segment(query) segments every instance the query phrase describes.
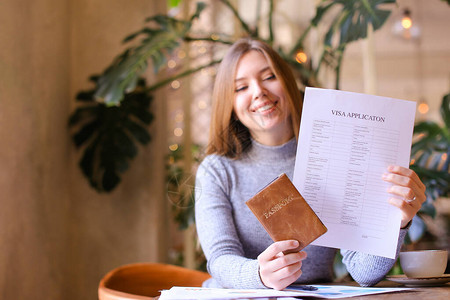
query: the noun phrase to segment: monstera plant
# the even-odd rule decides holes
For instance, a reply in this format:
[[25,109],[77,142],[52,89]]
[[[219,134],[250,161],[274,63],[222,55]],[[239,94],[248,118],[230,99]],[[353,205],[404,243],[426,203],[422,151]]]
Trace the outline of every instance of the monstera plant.
[[414,130],[417,140],[413,143],[411,153],[411,167],[418,175],[426,187],[426,192],[427,200],[423,205],[419,212],[419,217],[414,218],[408,237],[411,242],[417,242],[426,233],[426,227],[420,215],[426,215],[434,217],[436,213],[434,202],[437,198],[450,196],[450,132],[450,94],[446,94],[443,98],[440,111],[443,123],[442,125],[432,121],[424,121],[415,125]]
[[[426,187],[426,201],[422,206],[417,215],[414,217],[410,228],[405,239],[406,243],[409,247],[421,242],[428,231],[426,224],[423,220],[427,217],[435,218],[436,215],[435,202],[439,197],[449,197],[450,195],[450,126],[450,93],[444,96],[440,109],[443,124],[431,121],[425,121],[417,123],[414,128],[414,134],[415,138],[411,150],[411,161],[410,168],[416,172]],[[398,260],[389,274],[394,275],[403,273]]]
[[[77,108],[70,118],[69,125],[77,131],[73,136],[73,141],[77,147],[87,144],[79,164],[84,175],[88,178],[90,185],[98,191],[111,191],[120,181],[120,174],[127,170],[131,159],[135,157],[138,151],[136,143],[147,144],[151,138],[147,128],[153,119],[149,109],[152,98],[145,90],[146,84],[144,79],[138,79],[136,87],[132,92],[125,94],[120,106],[110,106],[96,101],[94,95],[97,89],[79,92],[76,98],[83,105]],[[98,86],[99,76],[92,76],[90,80]]]
[[[220,59],[211,61],[192,67],[188,66],[181,71],[159,81],[146,84],[140,79],[150,64],[155,73],[165,73],[167,62],[172,53],[184,44],[202,40],[204,43],[230,45],[238,38],[221,32],[197,33],[193,31],[192,26],[202,13],[206,5],[198,1],[194,14],[185,21],[166,15],[157,15],[147,18],[145,27],[123,39],[128,46],[95,81],[95,88],[85,93],[80,93],[77,98],[80,105],[73,114],[70,120],[75,145],[82,150],[80,166],[84,174],[92,186],[99,191],[112,191],[120,182],[121,176],[138,151],[137,143],[145,144],[149,142],[148,126],[151,120],[148,104],[151,98],[150,94],[155,90],[166,85],[176,79],[193,73],[218,63]],[[277,48],[280,55],[291,64],[300,82],[305,86],[319,86],[318,73],[324,65],[335,71],[336,77],[335,89],[339,89],[339,77],[343,55],[347,44],[367,36],[369,26],[376,30],[382,26],[390,14],[389,10],[380,8],[385,4],[393,4],[396,0],[324,0],[317,7],[316,14],[302,34],[287,51]],[[267,27],[268,37],[261,36],[259,24],[249,24],[243,20],[237,9],[227,0],[218,0],[224,9],[230,10],[240,24],[242,35],[261,39],[276,47],[272,20],[274,0],[258,0],[256,20],[260,20],[262,1],[268,2],[269,7]],[[300,50],[304,49],[304,41],[311,29],[320,25],[325,17],[334,19],[322,39],[324,46],[318,64],[296,60],[296,56]],[[130,107],[134,109],[136,105],[142,105],[141,112],[145,117],[129,111]],[[144,99],[140,104],[137,98]],[[183,1],[170,1],[177,3]]]

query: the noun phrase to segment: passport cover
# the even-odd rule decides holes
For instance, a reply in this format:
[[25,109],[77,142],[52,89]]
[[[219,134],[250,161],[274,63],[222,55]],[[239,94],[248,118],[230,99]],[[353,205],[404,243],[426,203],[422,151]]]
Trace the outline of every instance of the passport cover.
[[327,231],[326,227],[301,195],[286,174],[283,173],[246,202],[247,205],[263,226],[270,236],[275,241],[293,239],[299,241],[299,247],[285,252],[285,254],[294,252],[298,252]]

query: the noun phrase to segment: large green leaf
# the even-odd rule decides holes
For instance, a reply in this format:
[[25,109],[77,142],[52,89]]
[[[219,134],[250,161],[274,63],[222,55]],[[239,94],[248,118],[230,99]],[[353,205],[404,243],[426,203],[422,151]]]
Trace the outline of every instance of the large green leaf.
[[[94,96],[95,89],[79,93],[77,99],[82,104],[72,115],[69,120],[69,125],[73,130],[73,139],[76,146],[84,148],[80,162],[80,168],[91,184],[98,191],[104,191],[108,192],[114,189],[121,181],[121,174],[129,168],[130,161],[138,154],[137,144],[146,144],[152,139],[147,128],[153,119],[153,115],[149,111],[152,98],[146,91],[146,85],[145,80],[139,78],[136,82],[137,87],[133,92],[125,94],[120,106],[108,106],[103,103],[96,102]],[[91,81],[97,83],[98,77],[92,77]]]
[[445,124],[442,126],[435,122],[427,121],[418,123],[414,128],[414,134],[418,137],[412,145],[411,156],[412,162],[411,169],[415,171],[425,185],[426,189],[427,202],[422,207],[420,213],[434,217],[435,213],[433,203],[437,198],[450,195],[450,175],[449,171],[450,159],[450,138],[449,134],[450,126],[449,118],[450,118],[449,96],[448,94],[443,97],[441,108],[441,114]]
[[426,193],[428,199],[434,200],[442,196],[446,196],[450,193],[450,189],[449,185],[450,181],[450,174],[446,171],[440,171],[429,169],[428,168],[415,165],[409,167],[416,172],[423,182],[427,188]]
[[437,150],[439,145],[438,143],[440,139],[439,137],[442,133],[442,128],[437,123],[430,121],[421,122],[414,126],[414,133],[417,137],[415,142],[412,146],[411,152],[411,156],[416,159],[417,159],[416,155],[421,151],[433,151]]
[[449,95],[445,95],[443,99],[441,107],[441,112],[444,122],[444,126],[432,121],[426,121],[418,123],[414,127],[414,134],[418,137],[412,147],[411,156],[417,161],[422,155],[429,155],[433,152],[438,152],[445,153],[449,151],[450,145],[450,134],[449,136],[450,120]]
[[93,121],[83,124],[79,130],[73,137],[74,142],[77,147],[79,147],[94,136],[99,125],[99,121],[96,117]]
[[[383,4],[390,4],[395,3],[395,0],[329,0],[321,2],[317,9],[316,14],[311,23],[316,26],[320,23],[322,19],[332,8],[337,6],[341,7],[340,11],[335,14],[332,24],[326,34],[325,45],[336,48],[340,45],[349,43],[367,36],[367,32],[368,24],[371,24],[374,30],[379,29],[385,22],[391,13],[389,10],[381,9],[379,6]],[[339,41],[338,45],[332,45],[335,35],[339,35]]]
[[[371,25],[374,31],[379,29],[385,23],[391,12],[380,7],[385,4],[391,4],[397,2],[394,0],[324,0],[316,7],[316,14],[311,21],[311,26],[317,26],[326,18],[332,18],[331,24],[325,34],[323,40],[324,47],[323,52],[315,70],[315,74],[319,74],[320,66],[324,63],[335,69],[336,75],[335,89],[339,89],[340,75],[340,69],[343,56],[347,44],[360,39],[366,38],[369,25]],[[301,48],[305,35],[302,35],[296,44],[296,48]]]
[[141,74],[147,69],[148,61],[152,62],[154,72],[157,73],[166,62],[166,55],[170,53],[179,46],[179,42],[183,39],[191,27],[193,22],[205,7],[204,3],[198,2],[196,11],[189,21],[180,20],[164,15],[159,15],[146,19],[156,28],[146,28],[128,36],[125,40],[127,42],[134,40],[138,37],[142,37],[139,45],[130,47],[117,57],[107,70],[101,76],[98,81],[98,87],[95,93],[95,97],[98,101],[110,106],[117,105],[124,99],[124,95],[133,91]]

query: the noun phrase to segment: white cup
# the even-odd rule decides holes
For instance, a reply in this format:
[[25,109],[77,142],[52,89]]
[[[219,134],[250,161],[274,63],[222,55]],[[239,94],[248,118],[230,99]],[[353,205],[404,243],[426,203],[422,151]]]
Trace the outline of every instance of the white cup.
[[448,258],[448,254],[446,250],[423,250],[421,251],[412,251],[402,252],[399,254],[400,260],[400,264],[406,276],[410,278],[417,278],[438,277],[444,274],[446,267]]

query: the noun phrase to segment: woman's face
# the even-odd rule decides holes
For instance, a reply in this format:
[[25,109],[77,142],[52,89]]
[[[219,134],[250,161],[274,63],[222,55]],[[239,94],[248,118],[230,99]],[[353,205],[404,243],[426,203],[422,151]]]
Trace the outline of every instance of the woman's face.
[[249,130],[252,137],[257,141],[266,145],[279,145],[286,142],[294,136],[290,119],[290,113],[284,90],[278,78],[276,78],[263,54],[257,51],[252,50],[243,55],[238,63],[235,78],[235,94],[233,106],[234,111],[237,117]]

